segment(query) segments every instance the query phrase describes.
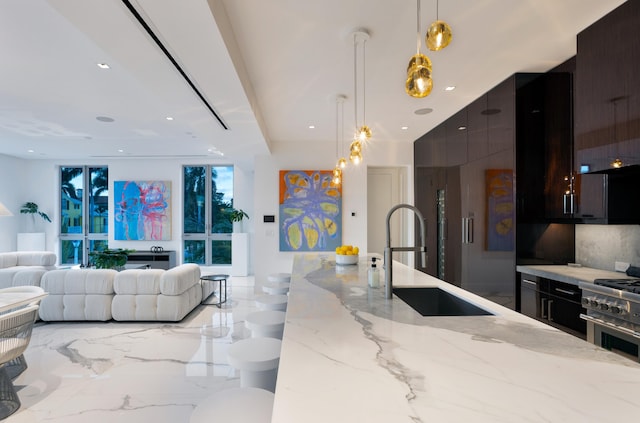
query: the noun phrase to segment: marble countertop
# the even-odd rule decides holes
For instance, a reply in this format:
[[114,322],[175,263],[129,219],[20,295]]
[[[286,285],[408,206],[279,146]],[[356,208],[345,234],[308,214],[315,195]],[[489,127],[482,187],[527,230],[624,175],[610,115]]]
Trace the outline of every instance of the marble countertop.
[[276,423],[351,422],[517,422],[560,421],[564,423],[589,421],[616,422],[640,412],[640,365],[437,279],[394,262],[394,286],[435,286],[450,292],[494,314],[489,316],[463,317],[423,317],[395,296],[390,300],[384,299],[384,288],[372,289],[366,286],[367,263],[364,258],[355,266],[335,266],[334,255],[300,254],[294,260],[272,421]]
[[519,272],[576,285],[586,282],[591,284],[596,279],[620,279],[631,278],[625,273],[598,269],[586,267],[573,267],[566,265],[519,265],[515,268]]

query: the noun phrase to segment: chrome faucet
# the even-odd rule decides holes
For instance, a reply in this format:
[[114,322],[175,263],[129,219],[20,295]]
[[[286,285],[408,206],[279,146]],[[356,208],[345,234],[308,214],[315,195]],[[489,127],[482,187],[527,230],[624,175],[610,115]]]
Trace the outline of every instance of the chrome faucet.
[[[416,254],[415,268],[424,267],[423,264],[426,264],[426,238],[425,221],[420,211],[414,206],[407,204],[398,204],[390,209],[386,218],[386,246],[384,252],[385,280],[385,296],[388,300],[392,298],[392,251],[412,251],[416,253],[421,252],[419,256]],[[421,232],[420,246],[406,247],[391,247],[390,232],[390,220],[392,215],[396,210],[402,208],[411,210],[419,217]]]

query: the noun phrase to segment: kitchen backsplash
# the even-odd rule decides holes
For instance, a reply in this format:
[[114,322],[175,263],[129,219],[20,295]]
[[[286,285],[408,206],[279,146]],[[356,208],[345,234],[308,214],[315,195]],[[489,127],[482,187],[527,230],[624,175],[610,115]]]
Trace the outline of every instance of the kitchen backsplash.
[[589,225],[581,224],[575,226],[575,255],[576,262],[588,267],[614,271],[615,262],[625,262],[640,267],[640,225]]

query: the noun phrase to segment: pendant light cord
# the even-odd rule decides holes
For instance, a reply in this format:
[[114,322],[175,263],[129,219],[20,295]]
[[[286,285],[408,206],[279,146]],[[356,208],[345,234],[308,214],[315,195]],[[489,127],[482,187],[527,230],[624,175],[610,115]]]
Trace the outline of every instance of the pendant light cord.
[[362,59],[363,63],[362,66],[363,78],[362,76],[363,82],[362,86],[363,94],[362,92],[363,103],[362,107],[363,115],[363,125],[367,124],[366,123],[366,38],[362,45]]
[[344,102],[342,102],[341,107],[341,112],[340,133],[340,154],[343,155],[344,153]]
[[354,90],[354,106],[355,128],[357,132],[358,126],[357,106],[358,100],[358,95],[357,72],[357,33],[354,33]]
[[420,0],[416,0],[417,6],[417,12],[416,16],[417,16],[416,22],[417,34],[417,51],[416,55],[420,53],[421,40],[420,29],[420,13],[421,15],[420,6]]
[[338,146],[339,142],[339,135],[338,137],[339,131],[339,112],[338,114],[339,108],[339,101],[340,100],[336,99],[336,159],[339,159],[339,150]]

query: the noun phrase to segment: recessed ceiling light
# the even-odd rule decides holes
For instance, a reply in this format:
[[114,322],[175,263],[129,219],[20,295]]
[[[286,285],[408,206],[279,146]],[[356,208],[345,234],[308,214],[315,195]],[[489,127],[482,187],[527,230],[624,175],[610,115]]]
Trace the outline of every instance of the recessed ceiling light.
[[408,126],[402,126],[401,129],[403,130],[407,130],[408,128]]
[[418,109],[413,112],[417,115],[425,115],[430,113],[434,111],[433,110],[432,108],[421,108],[423,109]]
[[454,86],[447,86],[446,88],[445,86],[445,91],[451,91],[455,90],[456,87]]
[[123,153],[125,151],[123,149],[119,149],[117,150],[119,153]]
[[463,131],[461,130],[466,130],[467,128],[466,126],[462,125],[457,128],[457,129]]
[[309,125],[308,128],[311,129],[315,129],[315,125]]
[[110,117],[104,116],[98,116],[95,118],[99,121],[104,122],[114,122],[114,119]]
[[97,63],[97,66],[102,69],[110,69],[110,66],[106,63]]
[[27,150],[28,153],[34,153],[34,150],[32,149]]
[[171,121],[175,120],[174,119],[173,117],[169,116],[168,117],[167,115],[166,120]]

